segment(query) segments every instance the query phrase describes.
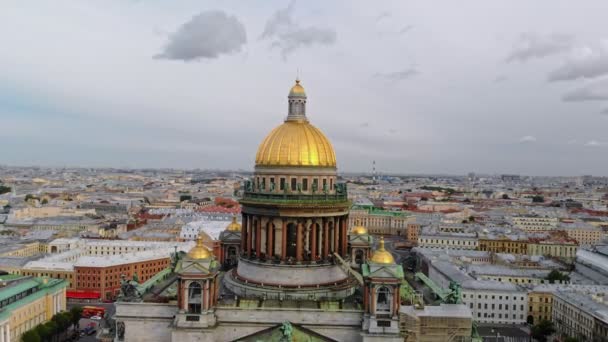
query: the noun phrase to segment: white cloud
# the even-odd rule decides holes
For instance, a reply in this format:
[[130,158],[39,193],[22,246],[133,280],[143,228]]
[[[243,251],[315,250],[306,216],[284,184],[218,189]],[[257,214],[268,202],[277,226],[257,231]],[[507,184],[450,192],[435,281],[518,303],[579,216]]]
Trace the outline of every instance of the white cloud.
[[377,73],[373,76],[391,81],[399,81],[408,79],[417,75],[419,72],[418,70],[412,67],[405,69],[401,71],[392,72],[384,73]]
[[571,102],[590,101],[595,101],[608,100],[608,79],[604,79],[599,81],[593,82],[587,85],[573,90],[563,95],[562,98],[563,101]]
[[591,147],[597,147],[604,146],[608,143],[595,140],[590,140],[584,144],[584,146]]
[[572,36],[564,34],[556,34],[542,35],[530,32],[521,34],[512,51],[506,59],[507,62],[511,62],[515,61],[524,62],[530,59],[537,58],[542,58],[568,51],[572,46],[574,42],[574,38]]
[[242,46],[247,42],[246,31],[244,25],[234,16],[230,16],[221,11],[207,11],[194,16],[191,20],[183,24],[175,33],[171,34],[168,42],[162,53],[155,56],[157,58],[190,61],[206,58],[216,58],[223,54],[231,54],[241,51]]
[[335,30],[330,28],[312,26],[302,27],[293,20],[293,13],[296,2],[292,1],[287,8],[281,9],[275,12],[267,21],[260,39],[267,39],[272,41],[271,46],[280,49],[284,58],[294,51],[302,47],[309,47],[315,45],[333,45],[336,41],[337,35]]
[[520,138],[519,141],[521,143],[533,143],[537,141],[537,138],[533,136],[528,135]]
[[608,42],[604,42],[597,46],[587,46],[577,49],[573,55],[561,66],[549,73],[548,80],[551,82],[573,80],[581,78],[593,78],[608,74]]

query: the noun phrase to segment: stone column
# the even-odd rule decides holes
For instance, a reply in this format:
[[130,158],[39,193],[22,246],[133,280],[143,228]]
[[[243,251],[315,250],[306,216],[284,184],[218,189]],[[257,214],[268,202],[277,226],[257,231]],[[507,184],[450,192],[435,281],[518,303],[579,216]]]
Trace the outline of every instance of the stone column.
[[248,258],[251,258],[252,234],[253,229],[252,225],[253,221],[250,217],[250,219],[247,226],[246,243],[247,254]]
[[246,241],[247,231],[248,217],[249,216],[244,214],[242,220],[243,220],[241,228],[241,250],[243,253],[246,249]]
[[3,326],[0,326],[0,342],[5,342],[5,326],[1,325]]
[[375,315],[376,307],[376,299],[377,301],[376,295],[376,291],[375,286],[371,285],[372,286],[371,291],[371,308],[370,313],[373,315]]
[[348,245],[347,228],[347,220],[344,216],[341,220],[341,229],[342,249],[341,254],[344,258],[347,254]]
[[323,255],[322,255],[324,259],[327,258],[329,249],[329,241],[330,243],[329,236],[329,222],[326,220],[324,220],[323,225],[323,237],[322,235],[323,243]]
[[262,238],[261,229],[261,218],[257,221],[256,228],[255,238],[256,246],[256,257],[259,259],[261,255],[262,250],[261,245]]
[[338,219],[334,219],[333,232],[333,248],[332,248],[334,252],[339,254],[338,247],[339,249],[339,217]]
[[313,261],[317,261],[317,234],[318,224],[314,222],[311,226],[311,253],[311,257]]
[[203,289],[202,293],[203,295],[202,301],[203,299],[202,308],[203,306],[203,311],[207,311],[209,308],[209,296],[210,298],[209,291],[209,280],[207,279],[205,280],[204,281]]
[[281,245],[281,261],[285,261],[287,257],[287,223],[285,219],[283,219],[282,221],[281,240],[282,238]]
[[272,261],[272,257],[274,253],[274,226],[272,222],[271,222],[267,224],[267,236],[266,240],[267,246],[267,259]]
[[298,223],[297,226],[296,248],[296,261],[300,262],[302,261],[303,239],[303,227],[302,223]]
[[397,315],[399,310],[400,304],[400,297],[399,288],[398,286],[394,288],[393,303],[392,315],[395,316]]
[[364,311],[367,313],[369,313],[369,290],[367,284],[365,284],[364,287]]

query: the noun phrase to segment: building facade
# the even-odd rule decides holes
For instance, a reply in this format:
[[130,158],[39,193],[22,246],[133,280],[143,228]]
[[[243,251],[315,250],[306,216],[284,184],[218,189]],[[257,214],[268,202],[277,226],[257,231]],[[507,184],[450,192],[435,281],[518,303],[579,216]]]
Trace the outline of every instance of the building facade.
[[47,322],[55,314],[66,309],[65,293],[67,285],[67,281],[55,279],[14,276],[2,278],[5,285],[0,290],[0,341],[8,342],[13,341],[20,341],[21,335],[39,324]]
[[478,240],[475,234],[457,233],[449,234],[445,234],[431,235],[421,235],[418,239],[418,247],[437,248],[459,249],[474,250],[478,249]]
[[484,251],[496,253],[526,254],[528,253],[528,240],[526,239],[513,238],[505,236],[495,237],[489,237],[485,236],[479,238],[479,250]]

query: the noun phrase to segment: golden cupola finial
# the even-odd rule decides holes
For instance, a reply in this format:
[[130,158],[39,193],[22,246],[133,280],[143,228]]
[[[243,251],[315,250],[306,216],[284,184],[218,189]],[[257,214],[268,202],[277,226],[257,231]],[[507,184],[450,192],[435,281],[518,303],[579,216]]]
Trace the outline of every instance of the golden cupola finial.
[[188,253],[188,257],[195,259],[207,259],[211,257],[211,254],[209,250],[205,247],[203,243],[204,237],[204,233],[202,230],[197,237],[196,244],[196,246],[191,249]]
[[390,252],[386,251],[385,246],[384,238],[382,236],[379,242],[379,247],[374,253],[371,259],[372,262],[382,264],[395,264],[395,260]]
[[368,234],[368,232],[367,228],[362,225],[360,219],[358,219],[355,221],[355,225],[352,229],[352,233],[356,235],[363,235]]
[[300,81],[299,77],[295,79],[295,84],[291,89],[289,93],[289,97],[294,97],[292,96],[301,97],[306,97],[306,95],[305,91],[303,87],[300,83]]
[[240,225],[237,221],[237,217],[233,215],[231,223],[226,227],[227,232],[228,231],[241,231],[241,223]]

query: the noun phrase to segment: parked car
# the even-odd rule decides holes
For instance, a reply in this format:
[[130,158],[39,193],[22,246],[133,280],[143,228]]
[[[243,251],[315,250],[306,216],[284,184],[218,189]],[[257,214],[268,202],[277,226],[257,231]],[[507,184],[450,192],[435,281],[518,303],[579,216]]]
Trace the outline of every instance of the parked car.
[[100,320],[103,318],[99,316],[93,316],[89,318],[92,320]]

